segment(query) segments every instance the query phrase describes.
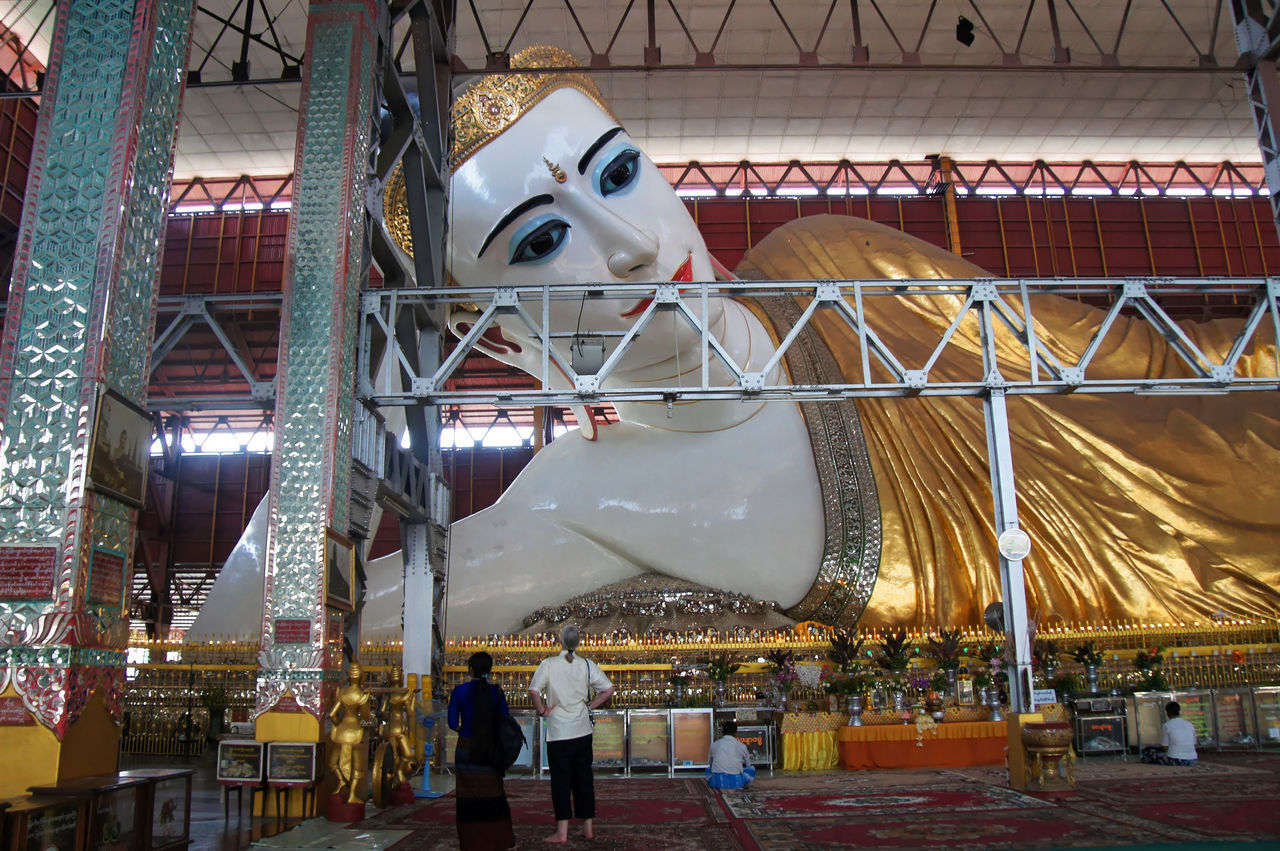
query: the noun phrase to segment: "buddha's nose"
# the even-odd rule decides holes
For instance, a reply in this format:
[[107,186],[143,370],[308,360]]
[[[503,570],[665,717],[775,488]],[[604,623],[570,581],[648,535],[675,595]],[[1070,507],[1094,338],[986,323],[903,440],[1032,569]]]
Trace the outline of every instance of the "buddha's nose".
[[636,229],[620,235],[621,239],[608,259],[607,264],[610,271],[615,277],[622,279],[628,278],[633,273],[654,263],[658,255],[658,243],[656,238],[642,230]]

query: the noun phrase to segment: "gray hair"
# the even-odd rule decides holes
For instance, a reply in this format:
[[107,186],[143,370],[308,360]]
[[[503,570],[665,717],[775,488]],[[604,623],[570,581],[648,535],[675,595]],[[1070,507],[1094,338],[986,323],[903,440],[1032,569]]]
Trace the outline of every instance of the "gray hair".
[[578,627],[573,624],[568,624],[561,630],[561,641],[563,648],[571,653],[575,651],[579,645],[580,641],[580,632]]

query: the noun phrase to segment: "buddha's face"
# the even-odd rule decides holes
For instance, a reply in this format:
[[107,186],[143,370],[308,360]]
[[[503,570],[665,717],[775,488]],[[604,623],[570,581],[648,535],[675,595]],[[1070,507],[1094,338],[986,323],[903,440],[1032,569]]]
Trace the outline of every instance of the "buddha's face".
[[[689,213],[660,172],[610,116],[575,89],[556,90],[465,163],[454,173],[451,193],[452,231],[449,261],[452,277],[461,285],[522,285],[552,283],[600,283],[605,298],[552,302],[552,331],[608,332],[628,328],[645,303],[642,296],[607,298],[609,285],[714,280],[714,271],[704,243]],[[669,320],[663,319],[666,336],[648,332],[634,345],[625,362],[634,366],[671,356],[673,345]],[[502,320],[510,340],[527,340],[528,332],[517,318]],[[682,343],[694,338],[680,323]],[[617,338],[605,338],[611,349]]]

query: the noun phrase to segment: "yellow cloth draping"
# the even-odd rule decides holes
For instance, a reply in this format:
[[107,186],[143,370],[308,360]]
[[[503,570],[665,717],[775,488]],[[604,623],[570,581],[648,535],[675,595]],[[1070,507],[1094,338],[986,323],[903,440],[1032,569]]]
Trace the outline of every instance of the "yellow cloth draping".
[[[1137,396],[1126,394],[1021,395],[1007,401],[1020,522],[1035,544],[1023,565],[1029,608],[1067,621],[1208,619],[1217,611],[1268,616],[1280,606],[1280,512],[1280,393],[1262,392],[1209,396]],[[882,522],[880,569],[861,626],[977,623],[989,601],[1001,598],[983,409],[978,398],[859,398],[858,409],[874,475]],[[944,250],[871,222],[842,216],[809,216],[778,228],[748,252],[736,271],[744,278],[765,280],[982,277],[985,272]],[[964,299],[963,294],[865,299],[870,324],[909,370],[926,365]],[[1091,379],[1189,374],[1172,347],[1152,326],[1120,315],[1087,370]],[[1055,295],[1033,295],[1036,342],[1066,364],[1076,364],[1100,322],[1101,309]],[[812,323],[850,381],[861,381],[863,341],[837,310],[818,310]],[[929,371],[934,382],[984,375],[976,321],[967,320]],[[1182,331],[1210,358],[1221,363],[1242,321],[1180,322]],[[1241,354],[1239,374],[1276,375],[1276,340],[1266,321],[1256,344]],[[1025,348],[1002,329],[995,332],[1000,373],[1022,380],[1031,374]],[[873,361],[867,366],[874,377],[885,377],[885,368]],[[1023,307],[1011,298],[1005,305],[1020,316]]]
[[805,733],[782,734],[783,768],[790,771],[831,769],[837,767],[839,760],[836,744],[836,731],[822,731]]
[[839,754],[839,764],[847,770],[878,768],[955,767],[1003,763],[1008,729],[1006,722],[949,722],[921,732],[915,724],[901,725],[873,725],[858,727],[843,727],[835,732]]
[[801,712],[799,713],[787,713],[783,715],[780,732],[784,734],[796,733],[829,732],[834,731],[846,724],[849,719],[849,712]]

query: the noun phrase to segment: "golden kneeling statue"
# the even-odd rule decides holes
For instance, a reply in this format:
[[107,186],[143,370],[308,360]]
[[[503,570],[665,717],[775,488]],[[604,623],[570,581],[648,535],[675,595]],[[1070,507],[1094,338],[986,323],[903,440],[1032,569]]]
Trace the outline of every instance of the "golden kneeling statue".
[[333,724],[330,737],[329,767],[339,782],[333,793],[340,796],[345,790],[349,802],[353,804],[364,803],[361,788],[364,775],[362,768],[362,752],[365,745],[366,725],[372,722],[372,693],[362,684],[362,672],[358,663],[352,662],[348,667],[348,682],[340,688],[327,715]]

